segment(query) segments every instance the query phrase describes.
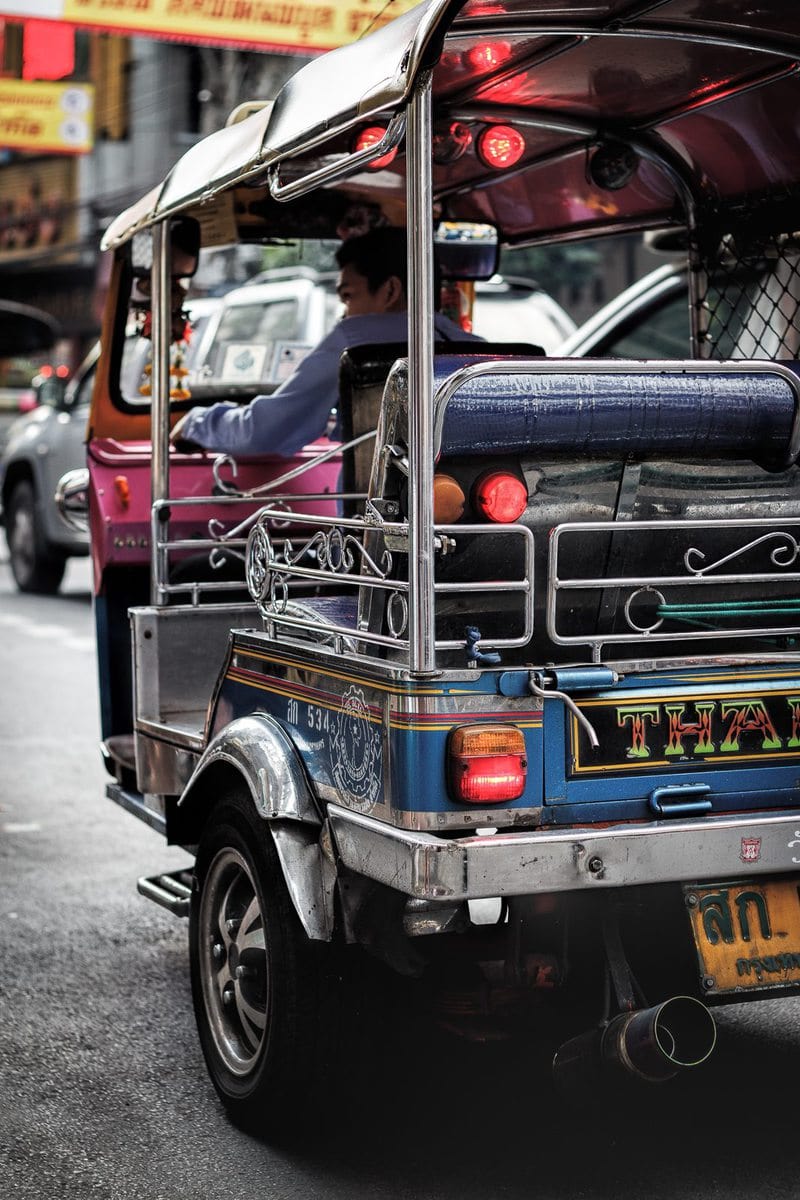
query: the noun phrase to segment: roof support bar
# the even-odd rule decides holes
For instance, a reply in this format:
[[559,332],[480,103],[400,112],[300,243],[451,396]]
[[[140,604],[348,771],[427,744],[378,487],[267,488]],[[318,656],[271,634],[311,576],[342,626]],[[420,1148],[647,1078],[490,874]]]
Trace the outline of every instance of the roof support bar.
[[[151,303],[152,321],[152,375],[151,438],[152,442],[151,501],[153,505],[169,498],[169,381],[169,366],[171,342],[171,283],[170,220],[155,223],[152,232]],[[156,539],[153,539],[151,549],[151,602],[159,605],[165,598],[156,585],[160,575],[156,558]],[[160,511],[168,518],[168,510],[163,507]],[[167,540],[165,530],[160,541]]]
[[410,670],[416,673],[432,673],[435,667],[434,617],[433,445],[433,232],[431,146],[432,142],[431,77],[427,72],[419,81],[409,105],[407,136],[408,309],[409,339],[409,447],[411,470],[409,549],[409,618]]

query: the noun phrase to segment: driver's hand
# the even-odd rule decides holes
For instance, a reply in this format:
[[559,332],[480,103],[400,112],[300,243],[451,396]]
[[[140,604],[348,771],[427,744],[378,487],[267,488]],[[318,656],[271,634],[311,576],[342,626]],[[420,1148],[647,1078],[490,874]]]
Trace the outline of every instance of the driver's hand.
[[174,446],[177,451],[182,452],[191,453],[200,451],[204,448],[197,443],[187,439],[182,436],[182,430],[188,414],[184,414],[178,421],[172,429],[170,435],[170,443]]
[[173,427],[170,434],[170,441],[174,444],[181,439],[181,431],[185,423],[187,414],[184,414],[176,423]]

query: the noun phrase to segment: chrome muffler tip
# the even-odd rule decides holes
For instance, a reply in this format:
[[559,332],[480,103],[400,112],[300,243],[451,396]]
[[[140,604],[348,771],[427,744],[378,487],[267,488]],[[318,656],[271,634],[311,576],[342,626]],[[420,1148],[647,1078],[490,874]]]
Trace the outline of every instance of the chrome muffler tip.
[[604,1032],[602,1051],[604,1060],[620,1063],[628,1072],[645,1080],[657,1082],[674,1076],[679,1070],[700,1065],[710,1056],[716,1043],[716,1024],[710,1011],[700,1001],[688,996],[675,996],[652,1008],[619,1015],[611,1021]]
[[571,1096],[587,1093],[603,1083],[620,1068],[636,1078],[649,1082],[664,1082],[683,1069],[700,1065],[709,1057],[716,1043],[716,1024],[708,1008],[693,997],[675,996],[651,1008],[617,1015],[606,1025],[571,1039],[558,1049],[553,1059],[553,1076],[560,1091]]

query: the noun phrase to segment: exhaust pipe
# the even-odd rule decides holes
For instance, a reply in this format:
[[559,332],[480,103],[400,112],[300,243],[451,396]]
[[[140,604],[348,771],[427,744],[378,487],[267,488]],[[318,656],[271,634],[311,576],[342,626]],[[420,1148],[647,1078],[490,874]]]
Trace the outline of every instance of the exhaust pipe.
[[649,1009],[620,1014],[603,1027],[583,1034],[565,1043],[556,1053],[553,1063],[554,1079],[564,1093],[574,1093],[599,1085],[610,1071],[621,1068],[638,1079],[650,1082],[661,1082],[674,1076],[680,1069],[699,1065],[709,1057],[716,1042],[716,1026],[710,1011],[699,1001],[687,996],[677,996]]

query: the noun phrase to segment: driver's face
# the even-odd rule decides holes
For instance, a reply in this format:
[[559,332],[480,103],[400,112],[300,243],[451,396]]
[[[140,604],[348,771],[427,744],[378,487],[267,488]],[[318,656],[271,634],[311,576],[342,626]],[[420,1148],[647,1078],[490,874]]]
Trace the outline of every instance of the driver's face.
[[347,264],[340,269],[337,287],[337,294],[344,307],[344,316],[349,317],[383,313],[394,310],[395,305],[396,279],[393,286],[393,277],[380,284],[374,292],[370,291],[367,278],[359,273],[352,264]]

